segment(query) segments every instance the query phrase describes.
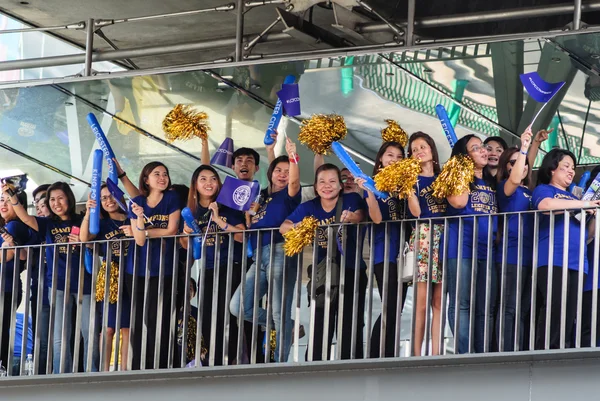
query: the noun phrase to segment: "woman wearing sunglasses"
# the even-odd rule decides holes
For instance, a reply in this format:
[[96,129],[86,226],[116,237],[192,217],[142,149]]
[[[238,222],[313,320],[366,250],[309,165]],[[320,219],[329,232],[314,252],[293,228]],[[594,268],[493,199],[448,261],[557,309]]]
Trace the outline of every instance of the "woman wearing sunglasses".
[[[519,332],[517,336],[518,349],[528,349],[529,337],[530,303],[531,286],[533,235],[521,235],[521,290],[517,292],[517,278],[519,251],[519,233],[533,233],[533,223],[534,215],[530,213],[516,214],[505,216],[507,220],[507,232],[502,233],[496,256],[497,272],[502,272],[503,260],[506,264],[503,276],[505,281],[501,286],[500,293],[504,303],[498,310],[497,330],[500,330],[500,324],[503,318],[502,333],[498,333],[499,347],[500,351],[515,351],[515,323],[517,294],[521,295]],[[532,132],[528,129],[521,135],[521,148],[512,147],[504,151],[499,161],[497,177],[497,196],[499,212],[505,213],[524,212],[532,209],[531,202],[532,192],[529,188],[530,180],[530,169],[528,159],[528,153],[532,140]],[[506,237],[506,246],[502,241]],[[501,224],[499,230],[503,229]]]

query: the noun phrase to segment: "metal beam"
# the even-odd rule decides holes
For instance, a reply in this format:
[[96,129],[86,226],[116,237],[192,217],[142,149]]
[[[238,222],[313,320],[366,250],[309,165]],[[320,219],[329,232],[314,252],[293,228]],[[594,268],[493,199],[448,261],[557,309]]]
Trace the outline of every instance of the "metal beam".
[[573,29],[575,30],[579,30],[581,26],[581,20],[582,4],[582,0],[574,0],[574,4],[573,25]]
[[408,12],[407,17],[406,42],[408,46],[412,46],[414,43],[414,28],[415,24],[416,0],[408,0]]
[[[164,45],[100,52],[92,54],[92,62],[121,60],[131,58],[153,56],[187,52],[233,46],[237,43],[234,37],[227,39],[218,39],[195,42]],[[0,62],[0,71],[47,67],[84,63],[86,56],[85,54],[75,54],[71,55],[47,57]],[[275,41],[289,39],[289,35],[282,33],[276,33],[263,36],[263,41]]]
[[[566,15],[574,12],[575,6],[573,2],[554,5],[527,7],[504,10],[469,13],[453,15],[426,17],[415,21],[415,27],[422,28],[429,28],[470,24],[529,18],[547,17],[557,15]],[[363,33],[374,32],[379,32],[382,30],[389,29],[387,24],[383,23],[364,24],[359,28],[359,32]],[[581,12],[590,12],[600,10],[600,1],[595,0],[581,5]],[[406,25],[407,21],[395,21],[395,25]]]
[[84,76],[90,76],[92,71],[92,64],[93,46],[94,32],[95,28],[94,23],[94,19],[88,19],[86,25],[86,34],[85,55],[85,59]]
[[203,9],[194,10],[170,13],[159,14],[127,18],[117,19],[96,19],[96,27],[102,27],[115,24],[131,22],[135,22],[151,20],[166,18],[187,16],[194,15],[202,13],[218,11],[230,11],[235,9],[236,7],[234,3],[228,3],[228,4],[220,6]]
[[[155,74],[182,73],[210,68],[241,67],[265,64],[265,59],[270,63],[293,61],[301,61],[327,57],[331,58],[367,55],[382,52],[388,53],[410,51],[425,51],[440,48],[440,43],[428,43],[424,41],[413,46],[403,46],[395,43],[361,46],[339,49],[316,50],[265,55],[246,58],[243,62],[232,63],[230,58],[210,61],[135,70],[129,70],[110,73],[110,77],[131,77]],[[513,40],[549,39],[572,35],[572,32],[560,30],[498,35],[490,35],[478,37],[460,38],[444,41],[444,45],[448,47],[457,46],[469,46],[481,44],[487,44]],[[91,81],[106,78],[93,77],[69,76],[67,77],[15,81],[0,83],[0,89]],[[0,62],[0,71],[23,68],[36,68],[56,65],[51,61],[45,62],[46,58],[38,59],[19,60],[28,62],[25,67],[18,64],[12,64],[10,68],[2,67],[3,64],[12,62]],[[119,58],[111,57],[115,52],[102,52],[102,61],[112,61],[130,57],[127,50],[123,50],[118,53]],[[280,33],[265,35],[265,41],[283,40],[290,39],[288,35]],[[71,54],[66,64],[61,55],[58,59],[64,61],[61,65],[84,62],[81,54],[74,62]],[[235,38],[219,41],[218,47],[235,45]],[[588,26],[585,33],[600,33],[600,27]],[[216,41],[204,41],[201,49],[212,48],[210,44]],[[136,53],[141,49],[135,49],[136,57],[143,56]],[[188,45],[181,45],[187,49],[180,52],[189,50]],[[37,60],[37,63],[29,63],[32,60]]]
[[237,0],[236,30],[235,56],[235,61],[238,62],[242,61],[243,55],[243,42],[244,20],[244,0]]

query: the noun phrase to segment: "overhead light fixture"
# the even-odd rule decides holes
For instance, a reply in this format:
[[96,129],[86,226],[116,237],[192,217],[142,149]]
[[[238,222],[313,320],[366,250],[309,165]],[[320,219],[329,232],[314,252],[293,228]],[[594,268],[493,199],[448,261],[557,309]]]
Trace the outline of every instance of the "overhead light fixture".
[[591,58],[596,60],[600,59],[600,54],[591,54],[590,56]]
[[559,57],[554,57],[553,56],[552,61],[557,62],[557,63],[561,61],[561,58]]
[[23,5],[29,5],[30,3],[26,1],[20,1],[20,4]]

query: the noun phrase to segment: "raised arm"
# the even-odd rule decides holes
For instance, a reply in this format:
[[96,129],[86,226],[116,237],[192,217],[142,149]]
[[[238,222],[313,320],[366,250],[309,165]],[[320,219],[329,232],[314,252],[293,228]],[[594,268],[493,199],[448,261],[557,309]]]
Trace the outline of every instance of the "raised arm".
[[[539,149],[542,143],[548,139],[549,134],[553,132],[554,128],[548,130],[541,130],[537,132],[534,139],[531,144],[529,151],[528,157],[528,161],[531,169],[533,168]],[[527,128],[530,130],[530,127]]]
[[140,195],[140,193],[138,189],[129,178],[126,173],[121,167],[118,161],[114,157],[113,160],[117,169],[118,176],[126,191],[130,198],[134,198]]
[[276,158],[275,153],[275,148],[277,144],[277,139],[278,135],[277,132],[273,132],[270,136],[273,141],[273,143],[269,145],[265,145],[266,150],[269,164]]
[[208,139],[206,138],[201,140],[201,164],[206,165],[210,165],[210,157]]
[[[13,192],[12,196],[9,194],[9,186],[4,183],[0,183],[0,189],[2,194],[8,198],[18,218],[25,224],[37,232],[39,229],[37,221],[34,216],[30,216],[23,205],[21,205],[17,197]],[[12,194],[12,189],[10,191]]]
[[86,212],[81,224],[80,229],[80,240],[83,242],[88,242],[94,240],[96,237],[96,235],[91,234],[89,230],[90,220],[90,210],[96,206],[96,201],[92,200],[88,194],[88,200],[86,203]]
[[[504,186],[504,194],[508,197],[512,196],[515,192],[517,188],[521,185],[523,173],[525,166],[526,161],[531,144],[532,134],[529,128],[521,135],[521,147],[518,156],[514,165],[512,168],[509,178]],[[532,164],[528,164],[531,166]]]
[[301,188],[300,182],[300,178],[299,165],[295,161],[295,157],[297,156],[297,152],[296,145],[288,138],[286,138],[286,151],[290,160],[289,167],[289,173],[288,194],[291,198],[297,195]]
[[324,155],[319,154],[315,154],[314,159],[313,166],[314,164],[314,171],[316,172],[318,168],[324,164],[325,164]]

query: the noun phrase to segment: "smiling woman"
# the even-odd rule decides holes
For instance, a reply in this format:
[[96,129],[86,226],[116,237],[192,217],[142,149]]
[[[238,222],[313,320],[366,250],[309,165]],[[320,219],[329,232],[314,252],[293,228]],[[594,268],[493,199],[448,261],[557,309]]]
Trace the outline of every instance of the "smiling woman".
[[[564,237],[565,223],[570,214],[566,213],[554,213],[553,240],[553,248],[550,250],[550,225],[551,215],[541,214],[538,259],[538,274],[537,287],[543,303],[537,325],[535,347],[540,350],[545,348],[546,309],[551,307],[550,326],[550,348],[560,348],[561,299],[563,260],[563,250],[566,245],[569,254],[568,261],[568,273],[565,285],[567,293],[565,347],[573,347],[573,329],[576,316],[580,246],[583,248],[583,265],[584,273],[588,274],[587,249],[586,245],[588,232],[581,233],[581,223],[574,218],[568,220],[569,230],[568,238]],[[532,201],[535,208],[539,210],[559,210],[600,206],[600,201],[585,201],[579,200],[567,190],[575,175],[576,158],[570,151],[561,149],[553,149],[544,158],[538,173],[538,185],[532,194]],[[548,291],[549,271],[552,270],[550,293]],[[553,254],[552,265],[549,265],[549,252]],[[551,294],[551,303],[546,302]],[[583,233],[583,243],[579,242]]]

